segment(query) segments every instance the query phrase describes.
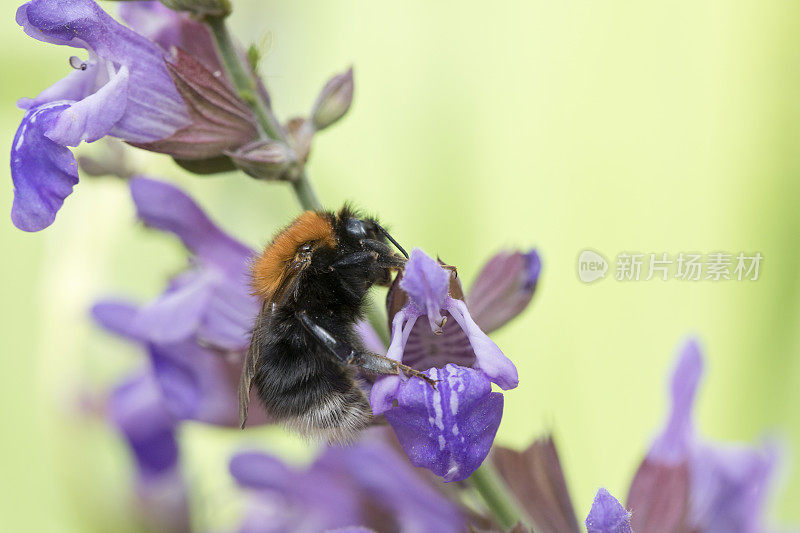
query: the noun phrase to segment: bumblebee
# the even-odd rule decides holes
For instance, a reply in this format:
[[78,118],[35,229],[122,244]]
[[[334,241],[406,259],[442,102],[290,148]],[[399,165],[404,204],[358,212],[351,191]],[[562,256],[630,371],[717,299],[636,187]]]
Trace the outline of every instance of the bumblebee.
[[[335,443],[347,443],[372,422],[372,410],[357,380],[356,373],[397,375],[401,372],[422,378],[433,385],[433,381],[423,374],[393,360],[366,350],[355,331],[355,325],[363,317],[367,292],[372,285],[390,285],[393,271],[402,270],[408,257],[405,251],[377,221],[371,218],[362,218],[346,205],[337,213],[322,211],[306,211],[279,233],[252,265],[252,287],[262,305],[254,326],[239,385],[239,411],[241,427],[245,427],[252,386],[269,416],[289,428],[309,437]],[[395,253],[390,243],[403,255]]]

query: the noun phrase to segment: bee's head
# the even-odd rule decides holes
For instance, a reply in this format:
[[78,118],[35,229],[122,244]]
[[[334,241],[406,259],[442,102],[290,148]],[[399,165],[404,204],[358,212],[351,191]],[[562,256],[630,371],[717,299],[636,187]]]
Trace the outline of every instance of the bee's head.
[[407,260],[408,255],[401,245],[373,218],[358,216],[349,206],[345,206],[338,215],[338,236],[342,245],[349,252],[363,250],[371,250],[383,255],[397,255],[389,243],[394,246]]

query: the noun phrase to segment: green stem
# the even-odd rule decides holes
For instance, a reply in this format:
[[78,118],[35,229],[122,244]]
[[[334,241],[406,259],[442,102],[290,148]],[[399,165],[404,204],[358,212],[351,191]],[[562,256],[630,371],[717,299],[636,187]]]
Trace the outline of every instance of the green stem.
[[264,136],[272,139],[285,141],[285,136],[279,123],[269,107],[261,97],[257,82],[249,66],[245,65],[237,50],[228,30],[224,17],[208,16],[205,21],[212,31],[217,48],[224,67],[230,79],[239,93],[240,97],[250,106],[255,115]]
[[501,526],[505,529],[509,529],[520,521],[518,512],[512,498],[508,492],[498,474],[491,465],[485,463],[471,474],[468,480],[483,499],[487,507]]
[[303,209],[308,210],[321,210],[322,206],[309,180],[304,169],[296,179],[291,182],[295,193],[299,202]]
[[[287,141],[284,132],[271,109],[263,99],[252,69],[244,63],[243,57],[237,51],[226,24],[225,17],[207,16],[205,20],[212,32],[217,49],[227,74],[241,97],[253,111],[260,128],[259,134],[264,139]],[[322,205],[309,180],[304,169],[291,183],[299,203],[304,210],[322,210]],[[385,316],[377,305],[370,305],[367,319],[384,342],[388,344],[389,338]]]

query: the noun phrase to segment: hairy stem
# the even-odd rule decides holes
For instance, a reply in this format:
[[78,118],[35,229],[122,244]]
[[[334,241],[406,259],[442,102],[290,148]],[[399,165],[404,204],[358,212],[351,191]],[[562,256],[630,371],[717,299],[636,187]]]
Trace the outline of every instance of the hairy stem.
[[[208,16],[205,21],[211,29],[218,52],[227,74],[242,99],[252,109],[260,128],[260,136],[264,139],[287,141],[283,129],[259,90],[258,82],[251,68],[245,63],[245,59],[237,50],[229,32],[224,17]],[[304,210],[321,210],[323,207],[304,169],[291,183],[298,201]],[[383,341],[388,344],[389,334],[385,316],[377,305],[370,305],[368,309],[368,318],[371,324]]]
[[482,498],[488,509],[504,530],[512,527],[520,521],[519,514],[511,496],[492,465],[486,462],[471,474],[468,480]]

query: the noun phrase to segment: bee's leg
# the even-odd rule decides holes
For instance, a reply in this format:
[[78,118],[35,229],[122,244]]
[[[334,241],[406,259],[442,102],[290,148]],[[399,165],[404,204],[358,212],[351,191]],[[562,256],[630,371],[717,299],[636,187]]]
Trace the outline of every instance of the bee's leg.
[[387,268],[402,268],[405,264],[406,260],[390,252],[389,254],[382,254],[376,250],[370,250],[366,251],[361,251],[352,253],[337,260],[329,266],[329,270],[334,270],[338,268],[345,268],[355,266],[362,266],[370,264],[375,264],[380,267]]
[[360,265],[369,262],[375,261],[377,258],[377,253],[370,251],[361,251],[352,253],[341,258],[332,263],[329,267],[329,270],[334,270],[340,267],[346,267]]
[[360,242],[364,247],[377,253],[379,263],[388,263],[381,266],[383,266],[400,268],[405,265],[406,259],[405,257],[398,256],[389,246],[382,242],[372,239],[362,239]]
[[406,374],[412,376],[417,377],[426,381],[434,387],[437,381],[431,378],[419,371],[387,357],[369,352],[360,352],[355,354],[353,358],[348,364],[361,368],[369,372],[378,374],[399,375],[401,371]]
[[409,375],[422,378],[433,386],[437,382],[419,371],[386,357],[369,352],[357,350],[348,343],[337,339],[327,330],[321,326],[303,310],[296,314],[301,323],[334,358],[344,364],[360,367],[367,371],[378,374],[399,375],[401,371]]

